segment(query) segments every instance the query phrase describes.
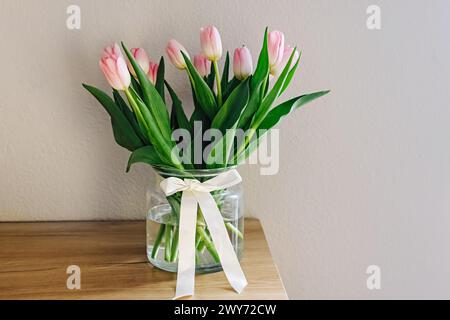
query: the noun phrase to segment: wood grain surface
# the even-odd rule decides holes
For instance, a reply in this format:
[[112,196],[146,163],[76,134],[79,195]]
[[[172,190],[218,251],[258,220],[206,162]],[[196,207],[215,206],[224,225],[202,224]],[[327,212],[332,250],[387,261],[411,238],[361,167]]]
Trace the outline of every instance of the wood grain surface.
[[[153,267],[146,258],[145,222],[141,221],[125,222],[51,222],[29,223],[0,223],[0,299],[171,299],[174,295],[176,275]],[[249,284],[241,295],[236,294],[229,285],[223,272],[196,276],[196,293],[193,299],[287,299],[286,293],[271,255],[259,221],[246,219],[245,224],[245,243],[244,256],[241,263]],[[81,289],[68,290],[66,284],[68,276],[66,269],[71,265],[78,265],[81,270]]]

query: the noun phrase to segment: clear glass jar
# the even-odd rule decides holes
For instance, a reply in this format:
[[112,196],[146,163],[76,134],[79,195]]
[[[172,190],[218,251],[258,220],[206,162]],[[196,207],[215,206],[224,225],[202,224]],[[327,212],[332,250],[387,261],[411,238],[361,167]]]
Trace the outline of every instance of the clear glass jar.
[[[164,179],[171,177],[195,179],[204,182],[232,168],[221,169],[177,170],[172,168],[154,167],[157,177],[155,185],[150,187],[147,193],[147,258],[156,267],[171,272],[177,271],[179,237],[178,232],[179,213],[181,198],[181,191],[169,197],[165,196],[160,187],[160,182]],[[211,193],[216,202],[221,213],[232,244],[238,259],[242,259],[244,231],[243,206],[243,192],[242,183],[225,189],[216,191]],[[198,207],[196,234],[196,273],[208,273],[223,270],[207,227],[204,221],[200,208]]]

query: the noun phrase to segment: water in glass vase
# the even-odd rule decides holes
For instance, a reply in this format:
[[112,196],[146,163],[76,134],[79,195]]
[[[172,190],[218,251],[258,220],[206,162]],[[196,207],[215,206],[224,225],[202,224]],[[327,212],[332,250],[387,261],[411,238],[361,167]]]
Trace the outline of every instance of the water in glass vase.
[[[161,269],[171,272],[177,272],[179,236],[178,235],[178,219],[172,213],[172,207],[168,204],[162,204],[152,207],[149,211],[147,217],[147,255],[150,262],[155,266]],[[199,211],[196,229],[196,241],[195,245],[196,261],[196,273],[209,273],[223,270],[221,264],[207,227]],[[219,205],[230,240],[239,260],[243,250],[243,227],[244,222],[243,215],[240,209],[239,200],[232,196],[228,195]]]

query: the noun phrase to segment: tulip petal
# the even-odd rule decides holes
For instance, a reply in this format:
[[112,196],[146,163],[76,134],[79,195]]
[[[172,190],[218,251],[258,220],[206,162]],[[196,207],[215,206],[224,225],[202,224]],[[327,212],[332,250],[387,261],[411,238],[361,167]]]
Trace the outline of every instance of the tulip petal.
[[121,89],[123,90],[130,86],[131,81],[130,74],[128,70],[127,66],[123,57],[119,57],[117,60],[116,64],[117,66],[117,73],[119,77],[122,87]]

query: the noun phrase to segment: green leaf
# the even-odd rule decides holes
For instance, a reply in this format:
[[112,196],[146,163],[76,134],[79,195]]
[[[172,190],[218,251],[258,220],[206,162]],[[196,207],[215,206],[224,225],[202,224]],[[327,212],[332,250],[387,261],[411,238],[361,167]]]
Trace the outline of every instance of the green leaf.
[[223,101],[225,101],[231,93],[241,82],[241,81],[234,77],[228,83],[225,90],[223,92]]
[[154,165],[162,165],[164,164],[160,158],[159,158],[158,154],[153,146],[146,146],[136,150],[130,155],[126,170],[128,173],[130,169],[133,164],[138,163],[145,163],[153,166]]
[[218,109],[213,91],[211,89],[202,77],[198,73],[194,66],[192,64],[188,57],[181,51],[187,66],[187,70],[193,82],[193,86],[198,103],[211,120],[213,119]]
[[248,101],[249,91],[248,85],[249,81],[245,80],[232,92],[219,111],[212,121],[211,127],[216,128],[220,130],[224,133],[226,129],[232,128],[236,123],[241,115],[242,112],[246,106]]
[[[191,132],[190,132],[192,139],[191,146],[191,150],[194,150],[195,143],[199,143],[203,146],[206,144],[202,138],[205,131],[210,128],[211,121],[210,120],[201,107],[199,107],[196,101],[195,96],[193,91],[193,96],[194,104],[195,108],[191,116],[190,120]],[[195,123],[195,122],[201,121],[201,129],[194,133]],[[195,156],[193,152],[191,153],[192,159],[192,163],[195,163],[194,158]],[[196,167],[201,168],[201,164],[195,164]],[[202,146],[202,151],[204,148]],[[201,159],[203,162],[203,157]]]
[[215,70],[211,64],[210,70],[210,74],[204,78],[204,79],[208,86],[214,94],[215,73]]
[[264,35],[263,45],[259,55],[257,66],[255,71],[251,79],[250,86],[250,97],[248,105],[241,116],[237,127],[243,129],[247,129],[250,125],[251,121],[261,104],[262,97],[264,96],[264,89],[268,84],[268,80],[270,69],[269,63],[268,46],[268,28],[266,27]]
[[263,86],[264,85],[262,93],[261,98],[264,98],[267,94],[270,84],[270,75],[267,76],[269,77],[267,77],[265,82],[263,82]]
[[84,84],[83,83],[83,87],[93,95],[102,105],[111,117],[111,121],[113,129],[114,136],[117,143],[121,146],[131,151],[135,150],[143,146],[143,142],[142,142],[135,132],[133,127],[130,123],[127,118],[116,104],[107,94],[100,90],[94,87]]
[[[197,121],[202,121],[202,123],[208,122],[209,120],[209,119],[202,109],[199,107],[197,108],[195,108],[191,116],[190,121],[191,126],[193,126],[194,122]],[[209,125],[208,126],[209,128]]]
[[161,97],[162,100],[165,104],[165,95],[164,84],[165,78],[164,80],[165,74],[165,66],[164,59],[162,56],[159,62],[155,87]]
[[141,112],[148,129],[147,133],[149,137],[150,141],[155,148],[161,160],[163,160],[165,164],[176,166],[176,165],[172,160],[172,151],[175,145],[171,138],[167,140],[163,136],[157,125],[156,121],[151,113],[147,108],[144,102],[139,98],[134,90],[131,87],[129,90],[131,97],[136,103],[138,108]]
[[[213,146],[210,151],[208,155],[207,162],[207,168],[211,169],[216,168],[226,167],[230,156],[231,150],[233,149],[236,132],[236,124],[232,128],[227,128],[223,136],[217,141],[213,141]],[[220,163],[213,162],[219,159]]]
[[160,95],[154,86],[150,82],[147,76],[140,67],[126,46],[122,42],[122,46],[137,75],[142,91],[142,97],[143,101],[150,111],[160,130],[163,136],[166,140],[170,140],[171,136],[170,122],[169,117],[168,111],[165,104]]
[[209,129],[211,125],[211,121],[201,108],[195,108],[191,116],[190,121],[190,125],[192,129],[191,134],[191,136],[194,136],[194,132],[195,122],[196,122],[200,121],[202,126],[202,131],[205,131]]
[[257,66],[253,75],[251,83],[251,87],[250,85],[252,91],[259,86],[262,82],[266,81],[267,78],[269,74],[270,68],[269,64],[268,45],[268,28],[266,27],[264,36],[263,45],[258,60]]
[[329,93],[331,91],[322,91],[303,95],[289,100],[272,109],[263,120],[258,128],[258,130],[262,129],[267,130],[271,129],[280,122],[282,118],[283,118],[287,115],[292,111],[299,108],[304,105],[308,103]]
[[[249,78],[244,81],[233,91],[216,116],[211,124],[211,128],[219,129],[223,134],[222,138],[214,142],[214,145],[208,156],[208,168],[215,168],[223,166],[226,166],[229,156],[234,144],[234,139],[236,132],[236,128],[240,115],[247,105],[249,92]],[[215,155],[220,152],[222,164],[212,163],[211,159],[216,158]]]
[[169,82],[165,81],[165,84],[168,90],[172,100],[172,113],[175,112],[175,117],[179,126],[176,127],[185,129],[190,132],[192,131],[192,127],[184,112],[182,105],[182,103],[178,97],[175,92],[168,83]]
[[258,87],[253,90],[250,96],[249,101],[247,106],[243,112],[239,120],[237,127],[238,128],[246,130],[250,124],[251,119],[253,118],[261,102],[261,91],[262,83],[260,83]]
[[[197,121],[201,121],[202,123],[202,129],[205,130],[209,129],[211,124],[211,121],[207,115],[200,106],[195,96],[195,92],[193,87],[191,83],[192,97],[194,106],[194,110],[191,116],[190,121],[191,126],[194,127],[194,122]],[[194,133],[194,132],[190,133],[193,137]]]
[[291,63],[295,53],[296,48],[295,47],[285,67],[273,87],[270,91],[268,95],[264,98],[255,115],[250,126],[251,128],[255,128],[259,127],[260,123],[269,111],[273,103],[280,93],[283,85],[288,74]]
[[142,96],[142,90],[140,85],[132,75],[131,78],[131,85],[130,85],[136,92],[141,98]]
[[238,155],[235,155],[235,156],[230,163],[230,165],[238,165],[242,163],[246,159],[258,148],[260,142],[260,138],[264,135],[259,135],[259,133],[258,132],[249,143],[248,145],[243,152]]
[[145,132],[146,130],[140,126],[134,114],[123,99],[118,91],[114,89],[113,94],[114,100],[116,104],[120,109],[124,115],[125,115],[132,126],[135,132],[144,144],[149,144],[148,138],[146,137]]
[[299,57],[295,64],[289,72],[284,82],[281,90],[279,95],[280,95],[286,90],[292,79],[297,69],[301,58],[302,52],[300,52]]
[[[226,57],[222,74],[221,82],[221,86],[222,92],[223,94],[227,90],[227,86],[229,81],[229,69],[230,61],[229,52],[227,51]],[[225,98],[222,99],[225,100]],[[212,69],[214,69],[213,67]]]
[[[193,128],[190,122],[187,118],[182,107],[182,103],[176,94],[167,81],[165,83],[171,97],[173,103],[172,106],[172,117],[173,115],[172,121],[175,122],[171,125],[176,128],[181,128],[189,131],[192,138],[193,132]],[[187,169],[194,168],[192,164],[193,164],[193,159],[191,159],[191,163],[183,163]],[[192,139],[191,144],[188,148],[188,152],[193,156],[192,152],[193,148],[193,141]],[[179,150],[183,152],[186,150]]]
[[176,110],[172,107],[171,113],[170,116],[170,120],[172,131],[173,131],[179,128],[178,121],[176,115]]

